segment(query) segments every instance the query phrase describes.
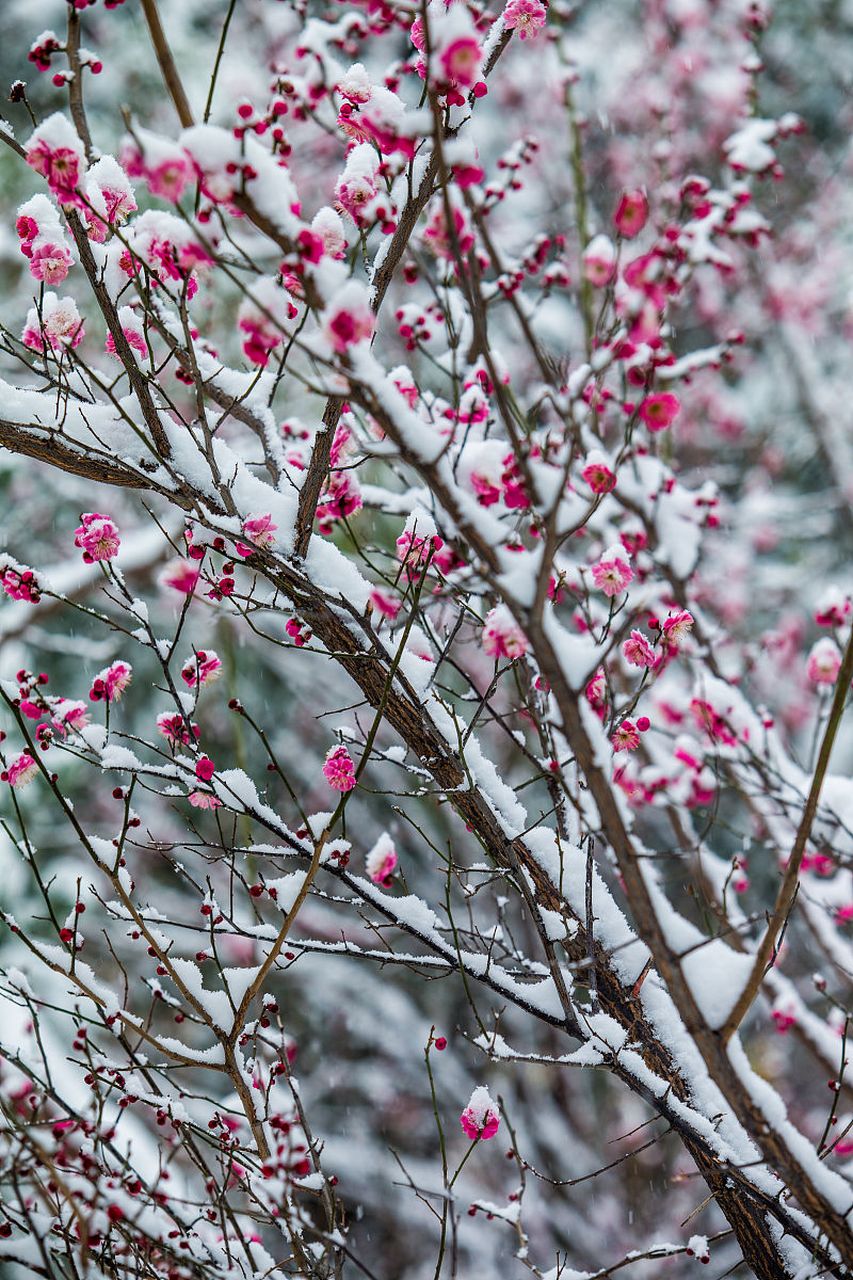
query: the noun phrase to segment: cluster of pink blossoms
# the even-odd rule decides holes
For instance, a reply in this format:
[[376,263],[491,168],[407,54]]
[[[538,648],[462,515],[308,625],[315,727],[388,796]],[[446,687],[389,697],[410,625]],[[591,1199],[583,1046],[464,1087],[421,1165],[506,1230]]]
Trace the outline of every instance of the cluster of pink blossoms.
[[107,516],[100,513],[84,513],[81,517],[81,525],[75,530],[74,545],[82,550],[84,562],[89,563],[113,559],[117,554],[120,546],[119,531],[114,522]]
[[74,261],[73,254],[65,242],[64,235],[54,208],[46,196],[35,196],[19,210],[16,225],[22,254],[28,259],[31,275],[40,282],[49,285],[57,285],[65,280]]
[[35,571],[21,567],[7,565],[0,569],[0,585],[7,596],[14,600],[35,604],[39,603],[41,596]]
[[356,784],[354,763],[346,747],[342,745],[332,748],[328,751],[322,771],[327,782],[332,788],[341,792],[347,792],[353,789]]

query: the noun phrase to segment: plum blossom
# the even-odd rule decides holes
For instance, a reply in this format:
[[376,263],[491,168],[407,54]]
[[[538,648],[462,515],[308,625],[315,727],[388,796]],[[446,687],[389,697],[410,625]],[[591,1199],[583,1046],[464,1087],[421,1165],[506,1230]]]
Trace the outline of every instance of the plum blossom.
[[74,545],[83,550],[83,561],[89,563],[113,559],[117,554],[120,546],[119,531],[112,519],[104,514],[94,513],[84,513],[81,517],[81,525],[75,530]]
[[503,20],[505,28],[515,30],[521,40],[530,39],[535,39],[538,32],[545,24],[547,19],[547,7],[539,0],[509,0],[503,12]]
[[445,207],[443,201],[438,201],[435,206],[428,224],[423,233],[424,240],[435,255],[448,261],[454,260],[457,250],[461,256],[466,257],[473,248],[475,241],[465,215],[458,207],[452,207],[453,229],[448,227]]
[[614,215],[614,224],[619,234],[625,238],[634,238],[644,227],[648,217],[649,208],[647,198],[642,191],[627,191],[622,194]]
[[596,587],[609,597],[613,597],[625,590],[635,576],[626,557],[626,553],[622,547],[614,545],[605,550],[597,563],[592,566],[591,573]]
[[616,272],[616,250],[612,242],[607,236],[601,234],[594,237],[585,248],[582,259],[584,278],[596,287],[604,287],[613,280]]
[[77,732],[86,727],[90,721],[89,710],[84,702],[74,700],[60,699],[51,705],[52,725],[57,732],[65,734],[73,731]]
[[36,604],[40,601],[40,590],[37,577],[34,571],[23,566],[7,565],[0,567],[0,584],[5,594],[13,600]]
[[108,667],[99,672],[93,680],[89,695],[91,701],[105,701],[109,703],[118,702],[131,681],[132,677],[132,668],[130,664],[121,660],[117,660]]
[[640,739],[638,726],[629,719],[624,719],[611,735],[611,742],[615,752],[637,749]]
[[630,665],[637,667],[650,668],[654,666],[657,660],[654,648],[648,639],[641,631],[634,629],[622,644],[622,652],[625,659]]
[[317,507],[316,516],[320,532],[327,536],[332,530],[334,522],[348,518],[363,507],[363,499],[357,478],[352,470],[339,470],[331,473],[324,489],[322,498]]
[[13,759],[0,775],[0,779],[7,782],[12,788],[22,788],[32,781],[38,772],[38,763],[26,750]]
[[830,587],[821,596],[814,614],[815,623],[822,627],[839,627],[844,625],[850,618],[853,608],[853,601],[849,595],[835,587]]
[[485,1086],[479,1086],[473,1092],[467,1106],[460,1115],[460,1123],[467,1137],[473,1140],[488,1140],[494,1137],[499,1128],[500,1118],[497,1106]]
[[25,147],[26,160],[31,167],[45,178],[51,191],[63,205],[82,205],[78,188],[86,169],[85,151],[82,142],[70,121],[60,113],[54,113],[35,129]]
[[[118,309],[118,317],[122,332],[128,344],[143,360],[151,355],[142,320],[131,306],[123,306]],[[105,349],[109,355],[118,356],[115,341],[113,334],[109,333],[106,338]]]
[[253,514],[246,517],[242,524],[242,533],[247,542],[252,545],[247,546],[238,542],[236,548],[241,557],[246,558],[251,555],[255,548],[265,549],[273,545],[275,541],[275,536],[278,526],[273,523],[271,513],[264,514]]
[[188,795],[189,803],[196,808],[206,810],[214,810],[222,807],[222,801],[213,793],[201,790],[193,790]]
[[678,397],[672,392],[662,392],[647,396],[641,403],[639,411],[640,417],[650,431],[658,432],[671,426],[678,414],[681,406]]
[[137,208],[137,203],[127,174],[119,163],[111,156],[102,157],[91,166],[87,175],[86,186],[88,232],[91,239],[102,244],[108,237],[112,228],[122,225]]
[[194,723],[188,722],[186,718],[178,713],[165,712],[158,714],[156,721],[158,732],[172,745],[178,744],[187,745],[200,737],[200,727]]
[[34,278],[45,284],[54,285],[62,283],[67,277],[74,260],[70,250],[64,245],[46,241],[33,247],[29,260],[31,273]]
[[243,300],[238,311],[238,327],[244,335],[243,352],[250,362],[263,368],[267,366],[273,352],[282,345],[291,327],[291,323],[299,313],[288,292],[271,277],[263,277],[253,283],[250,297]]
[[44,352],[48,346],[55,352],[76,348],[85,337],[84,324],[74,301],[71,297],[59,298],[53,292],[47,291],[42,298],[40,312],[35,307],[29,310],[22,336],[23,343],[29,348],[38,352]]
[[501,604],[492,609],[486,616],[482,636],[482,646],[485,652],[496,659],[503,657],[514,660],[523,656],[528,650],[528,642],[526,637],[506,605]]
[[816,642],[809,653],[806,670],[808,678],[814,685],[830,685],[835,684],[842,664],[842,656],[836,644],[831,638],[824,636]]
[[599,450],[593,450],[587,456],[581,475],[595,495],[605,494],[613,490],[616,485],[616,476],[604,455]]
[[189,595],[193,593],[199,580],[200,572],[197,566],[186,560],[181,559],[171,562],[164,571],[160,579],[162,585],[167,586],[185,595]]
[[179,145],[170,140],[158,136],[142,128],[137,124],[134,129],[134,136],[125,138],[121,150],[121,161],[126,172],[133,178],[140,177],[146,182],[151,193],[175,203],[179,200],[187,187],[194,180],[195,172],[191,159]]
[[206,755],[202,755],[196,762],[195,767],[195,771],[196,777],[205,782],[209,782],[212,778],[215,772],[215,766],[212,760]]
[[437,535],[423,536],[415,534],[413,530],[408,528],[396,539],[397,555],[401,563],[403,573],[409,582],[419,582],[426,565],[434,560],[435,556],[444,546],[443,540]]
[[322,241],[324,253],[333,259],[342,259],[346,256],[347,242],[342,221],[339,214],[331,207],[325,206],[316,213],[311,223],[311,229]]
[[390,885],[393,873],[398,863],[398,857],[393,840],[388,833],[383,833],[365,857],[365,868],[370,879],[375,883],[386,887]]
[[214,650],[199,650],[186,661],[181,670],[181,677],[188,688],[193,689],[218,680],[222,674],[223,664]]
[[356,281],[349,281],[335,295],[325,310],[323,326],[324,335],[336,353],[343,354],[351,347],[372,337],[375,326],[375,318],[371,309],[367,290]]
[[354,763],[346,747],[340,745],[329,749],[322,771],[327,782],[333,789],[343,792],[347,792],[353,789],[356,784]]
[[665,645],[669,648],[674,649],[678,647],[691,631],[695,621],[692,614],[686,610],[679,610],[674,613],[670,613],[663,623],[661,630],[661,637]]

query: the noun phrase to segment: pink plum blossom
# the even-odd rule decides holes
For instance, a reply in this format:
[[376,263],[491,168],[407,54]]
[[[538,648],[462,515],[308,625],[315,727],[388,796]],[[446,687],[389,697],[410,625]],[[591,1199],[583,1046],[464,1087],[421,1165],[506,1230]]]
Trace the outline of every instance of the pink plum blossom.
[[487,614],[484,624],[482,636],[482,645],[485,652],[496,659],[503,657],[514,660],[523,656],[528,651],[528,643],[524,633],[515,620],[507,606],[502,604],[497,606]]
[[353,346],[372,337],[376,321],[370,307],[367,291],[355,281],[351,281],[338,292],[324,313],[323,331],[334,351],[339,354],[344,354]]
[[503,12],[503,20],[505,28],[515,30],[521,40],[534,39],[540,29],[545,25],[547,18],[547,7],[539,0],[509,0]]
[[613,597],[624,591],[634,578],[634,574],[623,549],[614,545],[605,550],[598,562],[592,566],[591,573],[596,587],[609,597]]
[[650,431],[658,432],[671,426],[680,411],[680,401],[674,393],[668,392],[662,392],[647,396],[641,403],[639,412],[642,420]]
[[343,792],[347,792],[354,788],[356,784],[354,763],[346,747],[340,745],[329,749],[322,771],[327,782],[333,789]]
[[824,636],[815,643],[809,654],[807,662],[807,676],[812,683],[818,685],[830,685],[835,684],[842,664],[842,656],[835,642],[828,637]]
[[611,742],[615,752],[636,749],[639,745],[640,740],[638,728],[631,719],[624,719],[611,735]]
[[386,887],[390,885],[393,873],[398,863],[398,857],[393,840],[387,833],[383,833],[365,857],[365,868],[370,879],[375,883]]
[[3,771],[0,777],[14,788],[22,788],[32,781],[38,772],[38,764],[31,754],[25,751],[15,757]]
[[105,701],[109,703],[118,702],[131,681],[133,672],[130,664],[121,660],[117,660],[108,667],[99,672],[93,680],[89,695],[91,701]]
[[30,256],[30,271],[34,278],[48,285],[56,285],[62,283],[67,277],[74,260],[71,252],[65,245],[48,242],[35,246]]
[[497,1106],[485,1086],[478,1086],[473,1092],[467,1106],[460,1115],[460,1123],[467,1137],[473,1140],[488,1140],[496,1136],[500,1123],[500,1116]]
[[222,662],[214,650],[199,650],[186,661],[181,670],[181,677],[188,688],[193,689],[218,680],[222,674]]
[[85,336],[83,321],[73,299],[69,297],[61,298],[51,291],[47,291],[42,298],[40,308],[30,308],[22,335],[22,342],[32,350],[43,352],[49,347],[55,352],[76,348]]
[[653,646],[647,638],[641,631],[634,629],[622,645],[622,653],[628,663],[636,667],[650,668],[654,666],[657,660]]
[[111,518],[100,513],[84,513],[81,517],[81,524],[75,532],[74,544],[83,551],[83,560],[88,563],[113,559],[117,554],[120,546],[119,530]]
[[642,191],[627,191],[622,194],[614,215],[614,224],[619,234],[626,238],[634,238],[644,227],[648,217],[649,208],[647,198]]

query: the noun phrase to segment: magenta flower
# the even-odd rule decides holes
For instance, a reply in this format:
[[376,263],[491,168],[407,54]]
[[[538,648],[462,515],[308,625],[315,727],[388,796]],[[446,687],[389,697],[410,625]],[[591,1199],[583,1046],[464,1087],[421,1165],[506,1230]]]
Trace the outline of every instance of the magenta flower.
[[634,629],[623,643],[622,652],[627,662],[632,666],[649,668],[655,665],[656,659],[654,648],[644,634],[638,630]]
[[346,747],[341,745],[330,749],[327,755],[322,771],[327,782],[333,789],[343,792],[347,792],[353,789],[356,784],[354,763]]
[[611,742],[615,752],[637,749],[640,739],[637,726],[629,719],[624,719],[611,736]]
[[87,563],[112,559],[119,552],[120,540],[117,526],[109,517],[100,513],[84,513],[81,517],[81,525],[75,530],[74,545],[83,550],[83,560]]
[[499,605],[487,614],[482,635],[482,647],[487,654],[496,658],[505,657],[512,660],[522,657],[528,651],[528,640],[506,605]]
[[84,323],[72,298],[59,298],[51,291],[46,291],[41,301],[41,314],[34,308],[29,309],[21,340],[30,349],[42,353],[49,347],[53,352],[76,348],[85,336]]
[[132,667],[124,661],[118,660],[107,668],[103,669],[93,680],[89,696],[91,701],[99,701],[104,700],[111,703],[119,701],[123,693],[130,684],[132,677]]
[[213,682],[222,675],[222,663],[217,654],[211,650],[200,650],[187,660],[181,670],[181,676],[185,684],[191,689]]
[[33,570],[22,568],[16,568],[8,565],[0,570],[0,583],[5,594],[13,600],[36,604],[41,599],[37,579]]
[[535,38],[539,29],[545,25],[547,16],[547,10],[541,0],[509,0],[503,12],[503,18],[505,29],[515,29],[521,40]]
[[591,569],[593,580],[596,587],[609,597],[614,597],[625,589],[634,578],[634,573],[626,558],[626,554],[620,546],[612,546],[605,551],[598,562]]
[[213,776],[215,771],[215,766],[212,760],[208,756],[204,755],[197,760],[195,767],[195,775],[202,781],[209,782]]
[[828,637],[823,637],[815,643],[810,652],[807,662],[807,677],[813,683],[819,685],[835,685],[842,662],[841,654],[835,642]]
[[662,626],[662,638],[667,647],[676,648],[684,640],[692,628],[694,623],[693,615],[688,610],[678,610],[667,617]]
[[497,1107],[485,1086],[479,1086],[472,1094],[467,1106],[460,1115],[460,1123],[466,1135],[473,1140],[487,1140],[494,1137],[499,1128],[500,1118]]
[[209,792],[194,790],[188,794],[188,800],[192,806],[201,809],[212,810],[222,807],[222,801],[216,796]]
[[[266,548],[274,544],[277,527],[272,521],[271,513],[250,515],[242,522],[242,532],[247,541],[255,547]],[[243,556],[251,554],[251,548],[241,548],[238,544],[238,550]]]
[[383,833],[366,856],[365,863],[365,868],[370,879],[375,883],[386,887],[390,885],[393,873],[398,864],[398,857],[393,840],[387,833]]
[[658,432],[671,426],[678,414],[681,407],[679,399],[674,393],[668,392],[651,394],[642,401],[639,411],[640,417],[651,432]]
[[30,271],[34,278],[48,285],[56,285],[62,283],[66,278],[73,263],[73,259],[70,252],[65,246],[53,243],[44,243],[34,248],[30,257]]
[[623,192],[614,215],[614,224],[621,235],[626,238],[634,238],[643,228],[647,220],[649,211],[648,200],[642,191]]
[[358,282],[350,281],[339,290],[326,310],[323,328],[324,334],[335,352],[343,355],[350,347],[372,338],[375,326],[375,318],[370,308],[367,291]]
[[478,40],[472,35],[465,34],[451,40],[440,53],[440,62],[447,80],[455,86],[466,89],[472,88],[479,79],[482,66],[482,52]]
[[608,465],[602,455],[593,452],[588,458],[585,466],[581,472],[582,477],[596,495],[605,494],[613,490],[616,485],[616,475]]
[[27,752],[23,752],[14,759],[3,772],[0,777],[14,788],[19,788],[27,785],[35,776],[38,771],[37,761]]
[[168,566],[161,579],[162,584],[171,588],[185,595],[191,595],[195,590],[199,577],[199,569],[186,560],[177,560]]

